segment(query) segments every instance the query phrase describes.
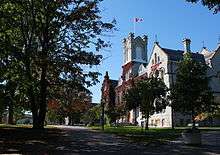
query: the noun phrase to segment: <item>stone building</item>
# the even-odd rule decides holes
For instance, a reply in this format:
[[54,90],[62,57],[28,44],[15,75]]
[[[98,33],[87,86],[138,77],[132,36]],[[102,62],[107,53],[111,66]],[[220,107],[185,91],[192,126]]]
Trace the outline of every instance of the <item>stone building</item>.
[[[117,85],[115,88],[115,106],[120,106],[125,103],[123,103],[123,95],[128,88],[132,87],[132,84],[137,80],[157,74],[164,82],[169,89],[175,84],[176,76],[177,62],[182,60],[185,52],[191,52],[193,59],[200,62],[207,63],[209,67],[207,74],[211,79],[210,82],[210,86],[215,96],[216,101],[220,103],[220,46],[212,52],[208,51],[207,48],[203,48],[201,52],[192,52],[190,48],[191,44],[190,39],[183,39],[183,50],[176,50],[162,47],[159,42],[155,42],[153,46],[152,53],[148,60],[147,54],[148,50],[147,46],[148,44],[148,40],[147,36],[140,37],[140,36],[135,37],[133,33],[130,33],[128,37],[123,40],[123,47],[124,45],[123,56],[124,58],[122,68],[122,73],[120,77]],[[149,118],[149,126],[162,127],[171,127],[173,122],[175,126],[182,126],[190,123],[190,116],[183,115],[176,113],[172,111],[171,107],[167,106],[161,113],[156,113]],[[134,123],[134,110],[131,110],[123,119],[117,120],[120,122]],[[137,107],[137,121],[139,125],[146,120],[142,118],[141,111]]]

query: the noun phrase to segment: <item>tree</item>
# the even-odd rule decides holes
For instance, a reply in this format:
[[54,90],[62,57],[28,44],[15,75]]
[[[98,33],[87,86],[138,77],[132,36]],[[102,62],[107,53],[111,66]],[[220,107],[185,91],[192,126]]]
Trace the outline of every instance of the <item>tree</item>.
[[83,115],[83,114],[87,112],[91,105],[91,99],[90,94],[88,94],[84,92],[79,92],[75,98],[72,98],[69,103],[65,109],[66,109],[65,112],[66,112],[68,117],[69,117],[69,125],[73,125],[75,123],[81,123],[81,118]]
[[0,84],[0,123],[2,123],[3,113],[5,112],[6,106],[4,100],[4,95],[5,97],[4,92],[4,85],[2,84]]
[[191,58],[191,54],[187,52],[184,56],[183,61],[179,62],[177,71],[176,76],[176,82],[174,86],[171,90],[171,92],[169,97],[171,100],[171,105],[174,110],[175,111],[183,113],[190,113],[192,118],[193,128],[195,127],[195,117],[199,114],[203,113],[204,112],[213,112],[217,107],[217,106],[213,101],[213,96],[211,91],[208,85],[208,79],[206,74],[207,68],[206,64],[203,62],[196,61]]
[[[139,81],[136,83],[134,88],[130,88],[129,93],[127,93],[126,97],[126,101],[128,101],[128,108],[135,107],[137,106],[137,101],[140,102],[140,111],[141,111],[144,118],[146,118],[145,130],[148,130],[148,125],[149,117],[156,112],[159,112],[166,108],[167,103],[165,98],[167,90],[166,86],[163,81],[159,78],[155,77],[150,77],[152,78],[148,78],[142,81]],[[132,105],[132,101],[133,103],[135,105]]]
[[141,97],[138,89],[136,85],[134,85],[134,86],[127,90],[125,93],[124,97],[126,110],[129,111],[134,110],[134,122],[136,126],[137,124],[137,109],[141,104]]
[[61,102],[58,100],[54,99],[50,99],[48,102],[48,106],[47,119],[48,122],[46,123],[58,124],[56,123],[60,124],[63,124],[64,120],[66,116],[64,109],[62,106]]
[[204,6],[208,7],[209,10],[213,10],[215,12],[213,13],[218,13],[220,10],[220,1],[218,0],[186,0],[187,2],[198,3],[196,2],[201,2]]
[[114,87],[111,83],[109,86],[109,93],[108,97],[109,95],[108,99],[104,99],[103,101],[104,103],[104,110],[107,117],[108,122],[110,125],[116,122],[117,112],[116,113],[115,102],[115,92]]
[[83,115],[82,120],[85,124],[94,125],[96,123],[100,123],[101,110],[101,106],[99,105],[97,105],[95,106],[90,109]]
[[71,87],[76,89],[88,87],[98,82],[98,72],[88,71],[83,70],[83,66],[87,65],[91,67],[100,63],[102,56],[94,54],[94,51],[98,51],[102,48],[110,46],[103,39],[102,34],[114,30],[114,23],[109,23],[103,22],[100,16],[100,11],[98,7],[101,0],[56,0],[52,1],[44,0],[17,0],[13,1],[9,0],[2,0],[0,6],[1,19],[0,22],[0,47],[1,52],[0,56],[1,60],[0,62],[1,70],[4,74],[0,76],[5,80],[9,80],[13,77],[16,77],[16,81],[20,82],[20,88],[29,100],[33,118],[33,128],[43,128],[47,109],[47,101],[54,95],[53,91],[55,87]]

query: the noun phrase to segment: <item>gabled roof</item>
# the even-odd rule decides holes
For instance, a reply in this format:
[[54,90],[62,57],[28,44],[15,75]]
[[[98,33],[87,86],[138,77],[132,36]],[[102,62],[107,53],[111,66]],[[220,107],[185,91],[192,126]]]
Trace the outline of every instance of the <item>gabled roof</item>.
[[[176,50],[164,48],[160,48],[168,55],[168,59],[174,61],[179,61],[183,59],[183,57],[184,51],[180,50]],[[204,56],[202,54],[198,53],[192,53],[191,51],[192,57],[192,59],[197,60],[195,61],[205,62]]]
[[182,60],[184,51],[178,50],[169,49],[165,48],[160,48],[168,55],[168,59],[173,61],[177,61]]

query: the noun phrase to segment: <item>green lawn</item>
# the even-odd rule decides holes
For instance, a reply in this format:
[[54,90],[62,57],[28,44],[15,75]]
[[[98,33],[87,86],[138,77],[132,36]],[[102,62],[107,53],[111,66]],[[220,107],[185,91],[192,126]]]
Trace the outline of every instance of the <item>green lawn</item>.
[[[168,128],[151,128],[147,131],[142,130],[141,127],[131,126],[127,126],[113,127],[105,126],[105,128],[104,132],[106,133],[115,134],[119,136],[122,136],[129,139],[130,140],[135,142],[139,142],[152,143],[152,142],[157,143],[164,143],[169,141],[174,140],[181,136],[181,133],[188,128],[184,127],[178,127],[174,129]],[[214,130],[219,130],[220,132],[220,128],[218,127],[200,127],[200,128],[202,132]],[[100,126],[97,126],[93,127],[89,127],[94,130],[100,130],[101,132],[101,128]]]
[[[107,127],[106,125],[104,132],[107,133],[116,134],[116,135],[125,137],[132,141],[137,142],[143,142],[147,143],[156,142],[163,143],[172,140],[174,140],[179,137],[184,129],[176,129],[172,130],[171,128],[151,128],[147,131],[142,130],[141,127],[132,126],[114,127]],[[91,129],[96,130],[101,130],[101,128],[99,127],[91,127]]]
[[[32,128],[32,125],[20,124],[14,125],[4,124],[0,124],[0,128]],[[52,125],[49,125],[45,126],[45,128],[56,128],[56,127]]]

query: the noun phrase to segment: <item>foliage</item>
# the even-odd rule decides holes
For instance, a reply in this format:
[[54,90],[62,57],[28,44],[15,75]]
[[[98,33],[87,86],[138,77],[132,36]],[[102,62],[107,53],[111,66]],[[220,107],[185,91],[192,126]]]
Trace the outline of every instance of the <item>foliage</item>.
[[103,41],[102,35],[107,32],[111,32],[114,28],[114,23],[109,23],[103,22],[100,15],[100,11],[98,7],[101,0],[77,0],[73,1],[67,0],[58,1],[34,0],[2,0],[0,6],[0,51],[1,81],[10,80],[17,81],[20,92],[24,98],[29,102],[33,117],[33,128],[43,128],[47,107],[48,100],[56,98],[55,93],[64,87],[85,91],[86,87],[97,83],[99,73],[88,70],[83,70],[84,65],[91,67],[100,63],[102,56],[98,54],[94,54],[94,51],[98,51],[102,48],[110,46],[107,42]]
[[127,102],[125,102],[127,110],[129,111],[133,109],[138,107],[140,105],[140,101],[141,97],[139,93],[138,94],[138,90],[137,86],[133,86],[135,87],[132,87],[126,91],[125,95],[124,96],[124,100]]
[[209,10],[213,10],[215,12],[213,13],[218,13],[220,10],[220,1],[218,0],[185,0],[188,2],[197,3],[198,2],[202,2],[203,5],[207,7],[208,7]]
[[15,124],[17,120],[23,117],[24,116],[24,112],[25,106],[22,106],[21,101],[22,98],[20,94],[19,95],[19,91],[17,88],[17,83],[14,81],[10,80],[0,84],[1,94],[0,96],[1,100],[1,110],[7,114],[8,114],[8,124]]
[[64,118],[67,117],[69,118],[69,125],[73,125],[75,123],[80,123],[80,120],[83,114],[87,112],[91,105],[91,98],[90,93],[82,92],[77,92],[77,90],[74,90],[70,88],[65,88],[64,90],[60,92],[60,95],[56,97],[58,99],[53,99],[49,100],[48,105],[48,118],[50,122],[56,122],[61,124],[64,122]]
[[4,100],[4,90],[2,85],[0,85],[0,123],[2,123],[3,113],[5,112],[6,106]]
[[99,105],[97,105],[95,106],[90,109],[83,115],[82,119],[85,124],[94,125],[95,123],[99,123],[100,122],[101,110],[101,106]]
[[141,104],[141,97],[137,86],[135,85],[126,91],[124,96],[123,97],[125,102],[125,106],[127,111],[134,110],[135,114],[134,114],[135,116],[134,121],[135,119],[135,124],[137,124],[137,117],[136,119],[137,114],[136,113],[137,109]]
[[109,125],[110,123],[110,125],[116,122],[117,115],[118,115],[115,104],[115,92],[114,88],[115,89],[111,83],[109,86],[109,95],[108,95],[109,97],[106,102],[106,100],[102,101],[105,102],[104,105],[104,110],[107,117],[106,118],[108,119],[106,119]]
[[[130,109],[133,107],[137,106],[137,101],[139,101],[140,107],[140,111],[141,111],[144,118],[146,118],[146,123],[145,128],[148,129],[148,120],[150,116],[156,112],[162,111],[162,110],[166,108],[167,103],[165,98],[167,89],[163,81],[159,78],[155,77],[150,77],[152,78],[148,78],[142,81],[138,81],[135,85],[135,87],[131,88],[128,91],[127,95],[125,95],[125,100],[128,101],[127,108]],[[134,105],[132,107],[132,101]]]
[[55,124],[62,124],[64,121],[65,116],[66,116],[62,106],[60,102],[59,101],[54,99],[54,100],[52,99],[48,101],[48,105],[47,120],[50,125],[50,123]]
[[165,98],[167,90],[167,88],[163,81],[159,78],[155,77],[151,77],[144,81],[139,82],[138,85],[138,86],[140,90],[141,102],[140,109],[142,113],[143,116],[147,119],[146,123],[145,128],[148,129],[148,126],[149,116],[155,113],[155,112],[159,112],[166,108],[167,103]]
[[174,111],[178,111],[182,113],[187,113],[191,112],[193,124],[195,127],[195,123],[194,119],[197,115],[202,113],[205,112],[213,112],[217,107],[217,106],[213,101],[213,96],[211,91],[208,85],[208,79],[206,75],[207,67],[204,62],[199,62],[192,59],[190,53],[186,53],[183,59],[180,63],[179,61],[176,77],[176,82],[174,86],[171,90],[171,92],[169,97],[171,100],[171,106],[173,107]]

